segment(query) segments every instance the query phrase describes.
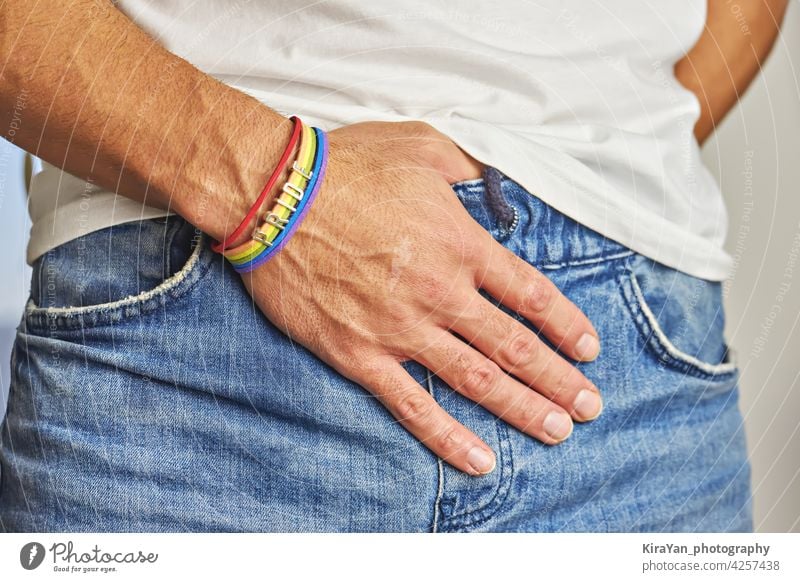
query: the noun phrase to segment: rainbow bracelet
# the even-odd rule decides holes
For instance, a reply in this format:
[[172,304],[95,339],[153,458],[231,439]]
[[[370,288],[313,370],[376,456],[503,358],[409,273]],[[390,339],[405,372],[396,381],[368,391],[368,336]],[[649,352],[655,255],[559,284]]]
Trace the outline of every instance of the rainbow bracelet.
[[301,131],[301,138],[299,150],[297,157],[291,167],[289,176],[279,192],[271,210],[264,215],[264,223],[254,230],[250,240],[222,253],[235,265],[247,263],[264,251],[283,228],[289,216],[304,197],[306,185],[311,176],[313,162],[316,149],[316,133],[309,126],[302,126]]
[[328,142],[326,134],[321,129],[304,127],[300,150],[289,177],[271,211],[266,215],[264,224],[254,231],[252,240],[223,253],[239,273],[249,272],[263,264],[283,248],[294,233],[307,212],[320,189],[327,165],[328,153]]
[[250,270],[264,263],[282,249],[293,235],[310,208],[321,187],[328,159],[328,144],[327,137],[321,129],[314,128],[317,135],[317,141],[318,145],[314,168],[314,176],[308,185],[306,195],[299,205],[291,221],[280,233],[264,253],[254,260]]
[[287,217],[297,203],[302,200],[307,182],[310,177],[316,148],[316,135],[312,128],[304,125],[301,129],[301,138],[299,150],[297,157],[291,168],[288,180],[284,184],[271,210],[265,214],[265,223],[255,230],[250,240],[236,247],[227,250],[223,253],[228,259],[236,264],[247,262],[256,255],[261,253],[268,244],[277,236]]

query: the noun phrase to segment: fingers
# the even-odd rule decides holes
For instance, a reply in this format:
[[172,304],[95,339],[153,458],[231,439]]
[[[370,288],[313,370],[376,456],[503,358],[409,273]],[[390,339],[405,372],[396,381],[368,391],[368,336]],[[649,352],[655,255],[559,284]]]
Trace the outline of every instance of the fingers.
[[474,347],[496,363],[504,370],[556,403],[570,413],[575,420],[586,421],[596,418],[602,410],[602,402],[599,391],[573,364],[565,360],[552,350],[527,327],[499,309],[475,291],[471,300],[465,300],[465,309],[450,327]]
[[495,363],[445,330],[436,330],[432,338],[432,343],[416,354],[415,359],[438,376],[454,389],[525,433],[547,444],[555,444],[564,440],[571,434],[573,427],[572,419],[563,408],[522,384],[502,371]]
[[571,358],[582,361],[591,361],[599,355],[600,345],[596,331],[588,319],[572,302],[567,299],[547,277],[510,251],[496,243],[488,245],[485,266],[479,273],[477,284],[503,304],[527,319],[543,332],[548,339],[562,352]]
[[366,388],[376,396],[389,411],[406,429],[435,454],[456,468],[472,475],[479,475],[489,473],[494,469],[496,463],[494,452],[474,434],[443,410],[429,393],[422,388],[396,361],[387,358],[376,369],[381,371],[371,373],[367,378],[359,379]]

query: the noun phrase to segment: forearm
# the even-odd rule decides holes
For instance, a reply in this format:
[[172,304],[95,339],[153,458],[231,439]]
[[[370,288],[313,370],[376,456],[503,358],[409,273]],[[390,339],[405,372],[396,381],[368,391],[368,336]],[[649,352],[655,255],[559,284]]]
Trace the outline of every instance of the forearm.
[[[289,121],[253,99],[217,81],[161,47],[106,0],[75,0],[67,4],[54,0],[7,0],[0,9],[0,127],[9,128],[15,116],[13,141],[17,145],[72,174],[139,201],[174,210],[217,239],[230,232],[263,185],[265,177],[275,165],[291,131]],[[15,104],[22,95],[26,104],[21,113]]]
[[700,144],[706,139],[737,101],[755,77],[776,39],[788,0],[709,0],[706,27],[698,42],[675,67],[676,77],[682,84],[697,95],[701,108],[701,114],[695,126],[695,134]]

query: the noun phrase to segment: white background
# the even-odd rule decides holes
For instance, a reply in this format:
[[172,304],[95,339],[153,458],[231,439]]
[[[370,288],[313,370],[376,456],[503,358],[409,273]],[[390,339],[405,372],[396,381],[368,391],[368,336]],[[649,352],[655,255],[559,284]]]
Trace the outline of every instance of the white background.
[[[726,286],[727,337],[737,352],[742,375],[741,406],[744,415],[752,465],[755,500],[755,523],[758,531],[800,531],[800,257],[793,271],[793,281],[785,276],[793,239],[800,235],[800,4],[791,1],[781,36],[763,72],[711,141],[704,146],[704,160],[717,177],[725,196],[730,218],[727,248],[739,262],[735,274]],[[752,209],[745,221],[745,159],[748,151],[752,151]],[[772,324],[770,315],[783,282],[792,285],[781,303],[781,311]],[[763,352],[754,354],[754,348],[763,343]],[[742,225],[749,228],[747,235],[741,238]]]

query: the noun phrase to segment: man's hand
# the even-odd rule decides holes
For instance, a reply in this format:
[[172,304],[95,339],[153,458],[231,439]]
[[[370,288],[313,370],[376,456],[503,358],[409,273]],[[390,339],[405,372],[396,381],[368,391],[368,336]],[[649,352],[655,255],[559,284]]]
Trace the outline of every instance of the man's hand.
[[[491,470],[493,453],[471,433],[448,416],[399,364],[412,358],[429,368],[456,389],[512,424],[547,443],[563,441],[573,427],[569,416],[584,421],[599,414],[598,390],[571,365],[548,349],[531,331],[484,299],[477,291],[480,287],[532,322],[570,358],[591,359],[597,352],[596,334],[588,321],[546,278],[494,241],[462,208],[448,183],[479,176],[478,166],[447,139],[423,124],[365,124],[332,131],[329,170],[321,193],[292,241],[273,260],[244,278],[255,299],[268,318],[346,376],[369,388],[414,435],[453,465],[474,474]],[[291,131],[291,122],[254,99],[218,82],[161,47],[106,0],[75,0],[71,2],[8,0],[0,10],[0,125],[8,126],[16,98],[23,92],[30,96],[14,143],[79,177],[129,197],[174,210],[218,241],[231,233],[276,163]]]
[[272,260],[243,279],[265,316],[345,376],[357,382],[379,398],[400,423],[445,461],[470,474],[483,474],[494,469],[494,454],[479,438],[445,412],[399,363],[415,359],[457,390],[517,428],[549,445],[568,438],[575,421],[595,419],[602,407],[598,389],[571,364],[549,349],[534,333],[479,294],[481,288],[531,322],[570,358],[592,360],[600,350],[596,333],[589,321],[546,277],[499,244],[469,216],[447,183],[480,176],[478,166],[448,139],[423,123],[364,123],[331,132],[329,171],[315,205],[291,242]]

